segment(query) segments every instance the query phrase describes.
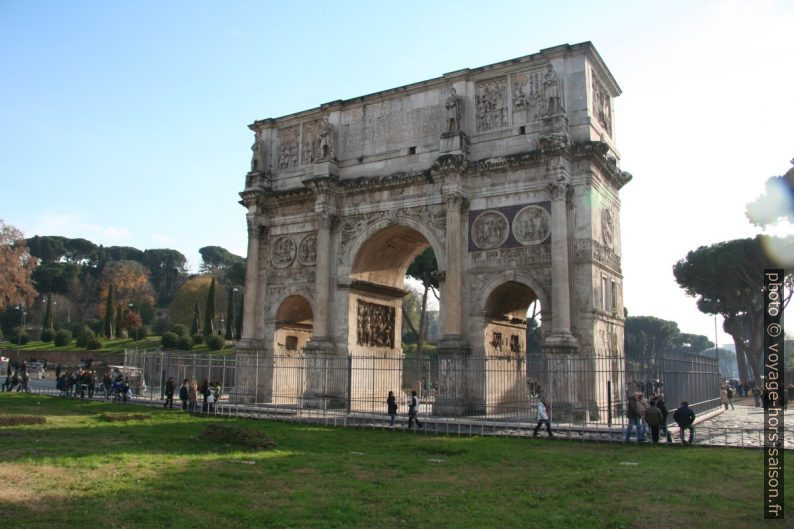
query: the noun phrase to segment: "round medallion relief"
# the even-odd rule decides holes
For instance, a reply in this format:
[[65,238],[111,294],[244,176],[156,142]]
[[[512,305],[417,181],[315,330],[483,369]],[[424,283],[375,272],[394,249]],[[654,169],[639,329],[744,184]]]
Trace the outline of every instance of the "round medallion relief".
[[316,235],[308,235],[303,238],[298,248],[297,258],[299,263],[306,265],[314,265],[316,262],[316,250],[317,240]]
[[493,210],[489,210],[480,214],[474,221],[472,225],[471,232],[472,239],[475,245],[481,249],[491,249],[499,247],[504,243],[508,236],[508,222],[505,216],[500,212]]
[[512,228],[515,239],[522,245],[534,245],[539,244],[546,240],[550,234],[550,215],[545,209],[539,206],[531,205],[520,210],[513,219]]
[[275,267],[282,268],[289,266],[295,258],[296,252],[296,244],[289,236],[283,236],[276,239],[273,244],[272,255],[272,262]]
[[603,242],[607,247],[611,248],[613,247],[614,229],[614,223],[612,213],[609,209],[603,209],[601,215],[601,220],[602,236]]

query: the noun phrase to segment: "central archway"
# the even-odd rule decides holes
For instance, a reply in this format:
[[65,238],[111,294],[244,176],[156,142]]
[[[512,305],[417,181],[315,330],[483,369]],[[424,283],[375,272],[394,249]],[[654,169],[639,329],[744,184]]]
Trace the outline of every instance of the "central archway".
[[350,282],[347,345],[351,360],[351,407],[358,410],[375,411],[381,409],[388,391],[394,391],[399,401],[406,402],[411,389],[419,389],[421,378],[417,375],[416,380],[404,380],[405,371],[402,338],[403,314],[403,299],[410,293],[405,284],[406,272],[418,255],[432,245],[421,232],[411,226],[392,224],[370,234],[358,248],[351,265]]

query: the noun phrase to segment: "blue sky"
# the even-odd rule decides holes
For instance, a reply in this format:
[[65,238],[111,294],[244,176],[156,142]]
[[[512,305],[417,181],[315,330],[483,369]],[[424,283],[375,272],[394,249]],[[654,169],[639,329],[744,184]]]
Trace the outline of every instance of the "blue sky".
[[713,320],[701,315],[672,280],[671,265],[697,246],[758,233],[744,218],[743,205],[757,195],[766,177],[784,173],[794,153],[791,130],[794,42],[787,36],[794,25],[794,3],[781,1],[733,2],[346,2],[58,1],[0,0],[0,218],[31,235],[53,234],[86,238],[101,244],[182,250],[193,269],[199,264],[198,247],[216,244],[245,255],[245,210],[236,203],[250,162],[251,122],[426,79],[465,67],[475,67],[536,52],[558,44],[592,41],[624,91],[615,103],[616,135],[624,167],[636,177],[621,193],[626,306],[633,315],[647,314],[678,321],[682,330],[713,335]]

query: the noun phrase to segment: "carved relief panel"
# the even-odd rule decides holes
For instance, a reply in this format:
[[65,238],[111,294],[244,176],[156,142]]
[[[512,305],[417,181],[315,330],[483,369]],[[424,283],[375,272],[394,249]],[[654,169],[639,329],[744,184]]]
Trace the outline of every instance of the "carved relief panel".
[[278,131],[278,168],[283,170],[297,167],[299,163],[299,145],[300,130],[299,125],[287,128]]
[[513,233],[516,240],[523,245],[533,245],[538,244],[546,240],[550,234],[550,215],[544,208],[532,205],[526,207],[517,213],[513,220],[512,225]]
[[606,90],[597,79],[593,78],[592,83],[592,94],[593,100],[592,105],[594,114],[598,122],[611,137],[612,131],[611,98]]
[[313,266],[316,262],[316,255],[317,237],[313,233],[303,238],[298,248],[297,259],[299,263],[308,266]]
[[480,249],[490,249],[500,247],[506,240],[509,232],[507,219],[501,212],[494,210],[489,210],[482,213],[472,222],[471,237],[475,245]]
[[498,78],[485,81],[481,81],[476,84],[475,93],[476,125],[477,132],[483,132],[505,127],[507,126],[507,88],[506,78]]
[[611,249],[614,247],[614,222],[613,215],[610,209],[605,208],[601,210],[601,221],[602,241],[605,246]]
[[543,70],[526,71],[513,74],[512,79],[512,97],[514,121],[519,122],[530,122],[539,120],[543,110]]
[[271,263],[277,268],[284,268],[289,266],[295,258],[296,252],[296,245],[290,236],[281,236],[275,240],[272,246],[272,250]]
[[364,301],[359,299],[357,310],[357,343],[362,346],[385,347],[394,348],[395,323],[395,308],[391,306],[377,304]]

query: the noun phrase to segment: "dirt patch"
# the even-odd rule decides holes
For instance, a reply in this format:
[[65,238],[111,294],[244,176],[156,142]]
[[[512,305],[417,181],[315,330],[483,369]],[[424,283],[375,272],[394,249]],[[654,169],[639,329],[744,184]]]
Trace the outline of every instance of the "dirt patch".
[[16,415],[0,415],[0,426],[14,426],[21,425],[42,424],[46,424],[46,418],[42,416]]
[[211,424],[206,427],[199,437],[204,440],[237,447],[242,447],[254,450],[265,450],[275,448],[277,444],[262,432],[247,428],[224,424]]
[[104,413],[99,416],[100,420],[111,422],[123,422],[135,420],[146,420],[150,418],[150,415],[144,414],[116,414]]

